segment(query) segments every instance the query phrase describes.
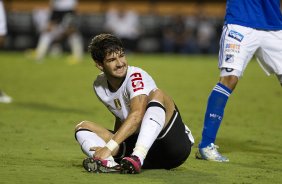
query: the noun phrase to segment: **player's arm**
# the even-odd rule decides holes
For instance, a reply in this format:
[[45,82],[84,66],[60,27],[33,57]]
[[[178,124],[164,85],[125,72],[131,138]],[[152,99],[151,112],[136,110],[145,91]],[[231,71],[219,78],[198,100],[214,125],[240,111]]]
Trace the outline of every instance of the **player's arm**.
[[116,121],[115,128],[118,128],[117,132],[114,135],[111,140],[107,143],[105,147],[101,148],[94,148],[92,149],[96,151],[94,157],[104,159],[110,156],[111,155],[113,156],[117,154],[119,146],[118,145],[120,144],[127,138],[136,132],[140,126],[144,115],[147,103],[147,96],[145,95],[139,95],[137,96],[132,98],[130,102],[130,111],[128,116],[125,120],[120,126],[120,124],[116,118]]
[[147,102],[147,95],[139,95],[131,99],[130,104],[130,111],[128,116],[122,124],[115,134],[112,139],[118,144],[122,143],[122,142],[137,131],[141,124],[143,117],[145,113]]

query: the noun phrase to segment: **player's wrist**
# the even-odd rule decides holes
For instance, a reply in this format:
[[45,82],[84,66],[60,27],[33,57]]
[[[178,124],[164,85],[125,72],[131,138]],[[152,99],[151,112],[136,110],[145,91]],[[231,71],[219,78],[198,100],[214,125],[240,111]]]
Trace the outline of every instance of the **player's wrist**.
[[116,150],[115,149],[118,147],[118,143],[112,139],[105,145],[110,151]]

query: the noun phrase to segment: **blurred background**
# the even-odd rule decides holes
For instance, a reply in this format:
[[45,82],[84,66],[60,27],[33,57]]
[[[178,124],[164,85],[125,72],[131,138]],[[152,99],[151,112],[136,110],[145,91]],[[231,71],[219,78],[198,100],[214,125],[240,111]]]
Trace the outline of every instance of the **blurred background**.
[[[225,11],[225,0],[212,1],[204,0],[175,0],[171,1],[165,0],[125,0],[121,1],[115,0],[78,0],[76,7],[76,15],[73,21],[82,36],[83,44],[83,50],[87,51],[87,46],[90,40],[94,35],[105,32],[114,34],[118,36],[123,40],[128,51],[144,53],[171,53],[194,54],[217,54],[218,50],[218,44]],[[37,45],[41,33],[45,28],[52,10],[49,0],[3,0],[6,12],[8,32],[4,46],[0,50],[20,50],[35,49]],[[60,49],[64,51],[71,50],[65,40],[61,40],[59,44]]]

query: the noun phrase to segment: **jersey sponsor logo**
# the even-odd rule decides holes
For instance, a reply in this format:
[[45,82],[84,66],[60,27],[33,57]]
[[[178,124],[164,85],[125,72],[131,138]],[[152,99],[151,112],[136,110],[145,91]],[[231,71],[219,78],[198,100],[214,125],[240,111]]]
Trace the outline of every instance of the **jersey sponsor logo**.
[[244,36],[240,33],[233,30],[231,30],[228,34],[228,36],[240,42],[243,40]]
[[135,91],[136,93],[136,91],[144,89],[144,85],[141,73],[136,72],[136,73],[131,74],[130,77],[132,78],[131,81],[134,93]]
[[226,54],[225,57],[225,62],[230,63],[232,63],[234,60],[234,55],[230,54]]
[[240,45],[236,44],[226,44],[225,47],[225,52],[238,53],[240,52]]
[[116,109],[121,110],[121,107],[122,109],[121,103],[119,99],[114,99],[114,102]]

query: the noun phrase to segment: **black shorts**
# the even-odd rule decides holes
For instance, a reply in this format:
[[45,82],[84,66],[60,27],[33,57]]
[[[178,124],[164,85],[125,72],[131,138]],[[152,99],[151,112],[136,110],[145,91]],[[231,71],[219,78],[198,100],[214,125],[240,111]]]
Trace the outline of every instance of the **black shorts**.
[[[183,122],[178,110],[175,110],[169,122],[164,130],[160,134],[148,152],[143,164],[142,169],[171,169],[179,166],[184,163],[190,154],[192,144],[188,136],[188,133]],[[121,144],[120,148],[119,153],[116,157],[118,162],[122,157],[132,154],[135,144],[137,140],[138,134],[134,134],[127,139]]]
[[72,10],[64,11],[54,11],[56,10],[52,11],[50,18],[50,21],[54,22],[58,24],[62,22],[62,21],[66,15],[73,15],[76,13]]

